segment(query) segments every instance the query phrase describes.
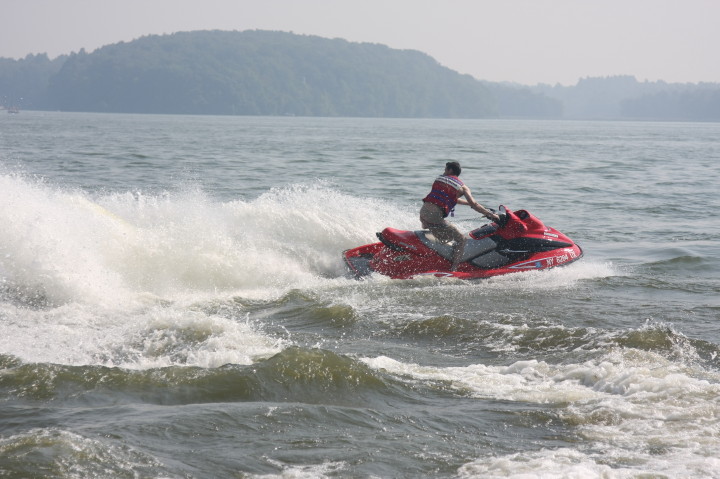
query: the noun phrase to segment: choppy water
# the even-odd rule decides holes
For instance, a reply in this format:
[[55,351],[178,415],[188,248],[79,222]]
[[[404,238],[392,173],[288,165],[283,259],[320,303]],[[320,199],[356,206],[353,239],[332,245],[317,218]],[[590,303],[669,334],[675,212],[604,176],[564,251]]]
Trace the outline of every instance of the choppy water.
[[[25,112],[0,118],[0,477],[240,477],[245,478],[302,477],[720,477],[720,219],[720,124],[263,118],[106,115]],[[383,226],[418,229],[419,200],[448,158],[464,164],[463,178],[484,205],[526,208],[583,245],[585,258],[564,268],[472,282],[449,280],[395,281],[380,277],[358,282],[345,277],[340,252],[371,241]],[[468,231],[483,220],[466,208],[454,219]]]

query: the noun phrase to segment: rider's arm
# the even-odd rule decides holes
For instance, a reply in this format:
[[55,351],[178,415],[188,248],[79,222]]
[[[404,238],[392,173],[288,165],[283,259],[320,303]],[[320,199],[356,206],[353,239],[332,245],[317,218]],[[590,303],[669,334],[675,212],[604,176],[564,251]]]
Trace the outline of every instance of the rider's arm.
[[499,217],[479,203],[473,198],[469,188],[465,185],[464,185],[460,194],[460,196],[464,196],[465,198],[458,197],[457,202],[458,204],[469,205],[473,209],[482,214],[487,218],[497,221],[499,220]]

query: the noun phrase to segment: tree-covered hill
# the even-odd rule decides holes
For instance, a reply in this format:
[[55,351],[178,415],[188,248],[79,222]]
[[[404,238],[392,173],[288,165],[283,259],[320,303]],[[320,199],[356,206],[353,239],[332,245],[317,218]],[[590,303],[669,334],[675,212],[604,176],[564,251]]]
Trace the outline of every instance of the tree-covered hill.
[[[503,116],[501,109],[508,99],[498,100],[498,92],[468,75],[462,75],[441,65],[428,55],[417,51],[392,49],[387,46],[279,32],[261,31],[198,31],[145,37],[130,42],[109,45],[90,53],[83,51],[71,54],[43,78],[47,90],[28,92],[24,97],[33,108],[72,111],[199,114],[478,118]],[[531,116],[557,116],[560,111],[559,103],[525,89],[521,103]]]
[[48,92],[54,109],[113,112],[331,116],[406,117],[487,117],[496,115],[492,97],[486,89],[470,76],[464,76],[443,67],[430,57],[417,51],[400,51],[376,44],[362,44],[280,32],[258,31],[233,32],[203,31],[144,37],[133,42],[110,45],[89,54],[82,52],[69,57],[60,71],[51,79]]
[[538,85],[531,88],[537,93],[555,99],[563,104],[563,117],[570,119],[606,119],[651,120],[708,121],[720,121],[720,84],[714,83],[685,84],[675,83],[639,81],[632,75],[615,76],[580,79],[575,86],[561,86]]
[[47,88],[49,79],[59,71],[67,57],[63,55],[51,61],[45,53],[38,55],[27,55],[24,59],[16,60],[0,58],[0,106],[13,107],[33,108],[43,109],[47,104]]
[[397,50],[381,45],[271,31],[198,31],[152,36],[106,46],[89,53],[83,50],[51,60],[45,54],[29,55],[22,60],[0,59],[0,106],[42,110],[143,113],[386,117],[627,119],[720,121],[720,84],[670,84],[663,82],[638,82],[633,75],[582,79],[575,86],[525,85],[486,82],[448,69],[426,54],[412,50]]

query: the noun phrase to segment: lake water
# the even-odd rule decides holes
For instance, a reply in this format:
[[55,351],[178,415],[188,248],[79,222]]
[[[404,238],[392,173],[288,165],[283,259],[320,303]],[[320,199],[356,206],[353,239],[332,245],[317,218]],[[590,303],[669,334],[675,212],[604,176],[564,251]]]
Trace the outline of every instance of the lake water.
[[[23,112],[0,119],[0,477],[314,478],[661,477],[720,477],[720,156],[720,123],[669,123],[154,116]],[[394,280],[378,276],[361,281],[346,278],[341,251],[371,242],[384,226],[418,230],[420,201],[447,160],[461,161],[464,179],[482,205],[528,210],[580,243],[585,258],[566,267],[470,282],[448,279]],[[483,217],[461,206],[454,220],[466,232],[484,223]]]

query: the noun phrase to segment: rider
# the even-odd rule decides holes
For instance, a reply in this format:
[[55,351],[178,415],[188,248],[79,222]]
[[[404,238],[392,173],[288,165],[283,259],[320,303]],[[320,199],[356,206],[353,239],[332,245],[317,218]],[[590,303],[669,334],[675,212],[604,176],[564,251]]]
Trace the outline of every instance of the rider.
[[446,220],[447,215],[453,215],[456,204],[467,205],[482,214],[487,218],[496,221],[500,221],[498,216],[474,200],[470,190],[459,178],[461,171],[461,166],[457,161],[446,162],[444,174],[437,177],[432,186],[431,192],[423,199],[423,205],[420,211],[420,218],[423,228],[429,229],[438,240],[445,243],[455,240],[450,271],[456,271],[462,257],[467,239],[457,227]]

